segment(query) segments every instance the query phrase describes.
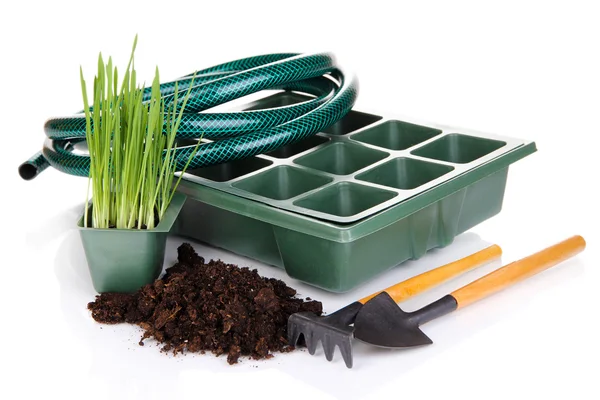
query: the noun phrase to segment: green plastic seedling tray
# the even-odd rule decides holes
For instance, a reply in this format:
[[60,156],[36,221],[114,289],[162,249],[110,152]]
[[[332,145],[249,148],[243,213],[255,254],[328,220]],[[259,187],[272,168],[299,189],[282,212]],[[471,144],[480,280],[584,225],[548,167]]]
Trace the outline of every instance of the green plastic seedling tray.
[[[432,248],[448,246],[456,236],[500,212],[510,164],[536,151],[535,143],[526,141],[409,120],[389,118],[352,110],[343,120],[315,136],[264,155],[185,173],[178,189],[189,196],[176,225],[177,233],[284,269],[291,277],[330,291],[344,292],[407,260],[419,258]],[[245,109],[269,108],[288,105],[307,98],[294,93],[284,92],[255,102]]]

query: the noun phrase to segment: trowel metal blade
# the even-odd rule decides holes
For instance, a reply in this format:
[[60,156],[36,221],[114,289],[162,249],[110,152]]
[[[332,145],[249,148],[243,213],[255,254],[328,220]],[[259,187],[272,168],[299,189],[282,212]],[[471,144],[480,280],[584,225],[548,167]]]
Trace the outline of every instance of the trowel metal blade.
[[403,348],[431,344],[432,340],[421,331],[415,319],[411,318],[411,314],[403,311],[387,293],[383,292],[365,303],[358,313],[354,325],[354,337],[359,340],[376,346],[388,348]]

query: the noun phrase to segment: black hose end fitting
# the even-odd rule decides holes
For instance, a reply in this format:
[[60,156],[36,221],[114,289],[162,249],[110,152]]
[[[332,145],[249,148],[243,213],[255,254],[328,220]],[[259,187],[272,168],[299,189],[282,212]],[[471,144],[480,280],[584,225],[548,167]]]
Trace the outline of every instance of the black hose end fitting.
[[23,180],[31,180],[37,176],[39,172],[38,168],[34,165],[32,163],[26,162],[22,164],[18,167],[19,174]]
[[44,156],[41,151],[40,151],[19,166],[18,171],[21,178],[28,181],[33,179],[46,169],[50,164]]

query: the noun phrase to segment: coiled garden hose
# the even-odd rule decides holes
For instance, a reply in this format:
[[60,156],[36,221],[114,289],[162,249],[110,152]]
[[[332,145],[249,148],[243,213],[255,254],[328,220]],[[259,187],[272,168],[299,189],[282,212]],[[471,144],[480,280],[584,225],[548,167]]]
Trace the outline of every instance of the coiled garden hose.
[[[357,97],[358,85],[355,78],[347,78],[336,64],[334,56],[328,53],[304,55],[290,53],[264,55],[242,59],[222,64],[196,72],[190,97],[177,135],[177,139],[197,139],[201,137],[212,141],[201,145],[189,164],[189,170],[236,160],[272,151],[280,147],[302,140],[328,127],[343,117],[353,106]],[[68,117],[49,119],[45,125],[46,140],[43,149],[18,168],[22,179],[31,180],[49,166],[72,175],[88,177],[90,160],[88,155],[73,152],[74,145],[85,141],[86,123],[84,113]],[[301,103],[269,109],[227,113],[204,113],[203,111],[238,98],[267,89],[280,89],[307,93],[315,97]],[[161,84],[161,94],[166,103],[173,101],[176,81],[180,92],[184,92],[189,88],[193,73],[174,81]],[[194,148],[194,144],[177,148],[177,170],[183,169]],[[145,92],[145,100],[150,99],[150,87]]]

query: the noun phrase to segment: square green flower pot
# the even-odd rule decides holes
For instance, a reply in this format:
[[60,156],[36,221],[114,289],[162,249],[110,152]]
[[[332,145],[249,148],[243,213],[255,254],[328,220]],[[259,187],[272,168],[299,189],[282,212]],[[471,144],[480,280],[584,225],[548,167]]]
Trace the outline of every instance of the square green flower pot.
[[84,215],[79,219],[78,226],[94,288],[98,293],[109,292],[131,293],[158,278],[162,271],[164,260],[167,237],[173,226],[186,200],[186,195],[176,192],[163,217],[155,229],[148,230],[126,229],[100,229],[84,227]]

